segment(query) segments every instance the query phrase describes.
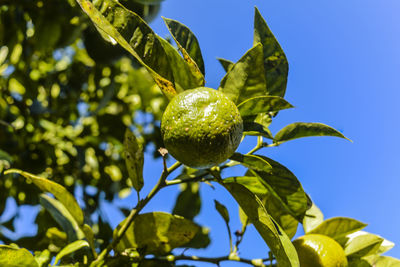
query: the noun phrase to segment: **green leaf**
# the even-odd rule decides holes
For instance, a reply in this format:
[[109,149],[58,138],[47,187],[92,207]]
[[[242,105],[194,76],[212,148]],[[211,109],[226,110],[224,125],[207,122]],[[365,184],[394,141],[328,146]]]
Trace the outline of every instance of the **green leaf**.
[[109,36],[111,40],[116,42],[137,59],[139,63],[147,69],[157,84],[169,100],[177,93],[173,84],[174,80],[172,71],[169,65],[169,59],[156,35],[153,31],[140,16],[125,8],[115,0],[102,0],[96,1],[96,7],[90,0],[76,0],[79,4],[84,12],[88,15],[97,28]]
[[[178,92],[181,92],[185,90],[190,89],[196,88],[204,85],[204,78],[199,71],[199,74],[194,72],[189,64],[184,60],[176,49],[167,41],[161,37],[157,36],[164,49],[164,50],[168,57],[169,61],[169,65],[171,69],[173,74],[175,87]],[[202,77],[197,77],[200,75]]]
[[281,203],[282,207],[300,222],[302,221],[306,211],[309,207],[309,201],[307,196],[303,189],[301,184],[293,173],[288,169],[284,166],[277,162],[271,159],[264,156],[260,156],[272,166],[272,172],[263,172],[254,170],[250,170],[255,176],[259,178],[261,183],[265,186],[272,195],[274,197]]
[[346,256],[350,257],[359,258],[370,255],[376,254],[384,240],[384,239],[376,235],[361,231],[359,231],[347,236],[349,239],[344,248]]
[[49,264],[52,258],[50,251],[47,249],[46,249],[42,251],[35,251],[34,254],[35,259],[39,267],[44,267],[49,266]]
[[258,171],[271,172],[272,168],[272,167],[269,162],[262,157],[263,156],[255,155],[251,155],[243,154],[236,152],[229,158],[232,160],[239,162],[244,166],[252,169]]
[[206,248],[211,242],[209,235],[210,229],[206,227],[201,227],[201,228],[189,242],[181,246],[181,247],[188,248],[197,248],[195,249],[202,248]]
[[[134,248],[140,251],[144,250],[146,254],[164,255],[173,249],[184,245],[190,241],[200,229],[198,225],[180,216],[170,214],[162,212],[153,212],[138,215],[134,221],[129,227],[125,234],[115,249],[119,252],[123,252],[126,248]],[[114,237],[125,221],[124,219],[114,231]]]
[[89,247],[89,243],[85,240],[77,240],[69,244],[65,247],[56,255],[54,264],[57,264],[63,257],[79,250],[85,247]]
[[170,32],[178,46],[186,62],[191,66],[193,70],[197,72],[201,72],[199,76],[203,78],[203,86],[204,84],[204,78],[205,70],[204,63],[199,43],[196,37],[193,33],[188,27],[177,21],[163,17],[164,21],[166,24]]
[[135,190],[138,192],[141,190],[144,184],[143,174],[144,156],[143,148],[141,143],[139,143],[137,139],[133,133],[128,129],[125,132],[124,144],[125,160],[126,166],[128,170],[129,177]]
[[368,262],[374,267],[400,267],[400,260],[392,257],[386,256],[380,256],[378,257],[371,256],[367,257]]
[[267,24],[257,8],[255,8],[254,27],[254,44],[262,43],[263,53],[263,61],[266,81],[267,87],[267,94],[270,95],[281,96],[282,98],[285,94],[287,82],[288,72],[289,68],[287,58],[278,42],[269,28]]
[[244,130],[243,135],[251,135],[262,136],[271,139],[273,139],[273,137],[269,129],[270,128],[268,128],[272,121],[271,117],[267,114],[258,114],[257,116],[253,117],[244,117],[243,120],[243,124]]
[[257,97],[249,98],[241,103],[237,106],[242,117],[250,116],[254,116],[263,113],[272,112],[290,108],[294,107],[283,98],[276,96],[259,96]]
[[229,60],[221,58],[217,58],[218,62],[219,61],[223,68],[224,68],[225,72],[229,72],[234,65],[235,63]]
[[264,69],[262,57],[262,44],[257,44],[246,53],[227,73],[223,78],[220,84],[219,90],[226,94],[233,102],[237,104],[241,103],[245,100],[256,96],[267,95],[266,90],[266,83],[264,75]]
[[216,200],[214,200],[215,208],[224,220],[226,223],[227,224],[228,224],[230,220],[229,213],[226,207],[222,204]]
[[5,174],[14,173],[20,174],[28,180],[35,184],[38,188],[45,192],[48,192],[52,194],[57,198],[73,217],[79,225],[83,225],[83,217],[84,219],[83,213],[76,200],[72,194],[68,192],[68,190],[62,186],[54,182],[44,178],[39,177],[35,175],[16,169],[10,169],[6,171],[5,170]]
[[172,214],[179,215],[184,217],[187,219],[191,220],[200,213],[201,205],[201,200],[199,191],[200,185],[199,183],[184,183],[180,185],[181,191],[176,200],[176,202]]
[[[269,193],[267,188],[261,183],[260,179],[254,176],[243,176],[241,177],[230,177],[223,179],[224,183],[236,183],[240,184],[244,186],[259,198],[263,203],[267,211],[271,216],[274,220],[278,222],[290,239],[294,236],[297,231],[298,221],[283,208],[281,203]],[[241,221],[244,226],[249,223],[247,217],[240,208],[239,211],[239,216]]]
[[224,181],[223,185],[235,199],[246,214],[275,256],[278,264],[280,267],[293,266],[300,266],[296,251],[290,240],[281,228],[270,216],[259,198],[243,186],[236,183],[225,183]]
[[326,235],[336,240],[339,240],[344,237],[350,234],[360,230],[367,226],[367,225],[363,223],[351,218],[339,217],[335,217],[324,221],[319,225],[308,233],[311,234],[321,234]]
[[260,199],[267,195],[268,194],[268,190],[261,182],[257,177],[253,176],[242,176],[238,177],[230,177],[223,179],[224,183],[236,183],[240,184],[244,186],[254,194],[258,196]]
[[335,129],[327,125],[320,123],[311,123],[297,122],[288,125],[282,129],[275,135],[274,140],[277,143],[282,143],[291,140],[304,137],[317,136],[333,136],[343,138],[352,141],[347,138],[341,133]]
[[307,233],[314,229],[315,228],[323,222],[324,217],[321,211],[315,204],[313,202],[311,208],[307,210],[302,223],[303,225],[304,232]]
[[261,199],[266,209],[271,216],[282,228],[290,239],[292,239],[295,235],[296,234],[299,222],[290,214],[284,209],[279,201],[270,194],[268,194]]
[[54,219],[62,228],[68,237],[68,242],[72,242],[76,240],[84,238],[84,234],[80,228],[77,222],[63,204],[59,201],[44,194],[40,194],[40,202],[43,207],[51,214]]
[[21,248],[21,249],[6,245],[0,245],[0,266],[15,267],[39,267],[39,266],[34,257],[29,251],[23,248]]

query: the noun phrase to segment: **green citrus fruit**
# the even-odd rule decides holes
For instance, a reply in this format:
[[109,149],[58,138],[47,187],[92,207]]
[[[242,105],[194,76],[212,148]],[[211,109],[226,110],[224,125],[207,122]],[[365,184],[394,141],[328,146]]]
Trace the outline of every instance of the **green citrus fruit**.
[[235,104],[222,93],[216,90],[204,87],[188,90],[179,94],[172,99],[168,105],[163,115],[161,125],[161,131],[165,146],[171,155],[184,164],[193,168],[206,168],[220,164],[230,157],[236,150],[241,140],[243,129],[243,121]]
[[347,259],[344,251],[342,247],[333,239],[327,236],[318,234],[307,234],[293,241],[293,245],[294,245],[297,251],[299,258],[301,267],[347,267],[348,265]]

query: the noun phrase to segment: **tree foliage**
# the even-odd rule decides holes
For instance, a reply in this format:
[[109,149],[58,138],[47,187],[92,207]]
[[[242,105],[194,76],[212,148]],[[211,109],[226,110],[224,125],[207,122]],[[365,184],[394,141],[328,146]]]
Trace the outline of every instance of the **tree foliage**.
[[[0,240],[6,244],[0,246],[0,266],[46,266],[50,265],[86,266],[175,266],[181,261],[204,261],[218,264],[222,261],[238,261],[256,266],[299,266],[298,256],[291,240],[296,233],[299,223],[303,225],[305,234],[324,234],[334,239],[343,247],[351,266],[399,266],[400,260],[380,255],[393,247],[392,243],[379,236],[361,231],[366,225],[354,219],[337,217],[324,220],[321,212],[304,190],[299,179],[285,166],[263,155],[259,150],[299,138],[311,136],[331,136],[347,139],[342,133],[322,123],[294,122],[273,135],[268,127],[281,111],[294,107],[284,99],[288,72],[288,61],[282,49],[256,7],[254,19],[254,45],[236,62],[219,59],[226,72],[218,89],[236,103],[244,122],[244,136],[257,136],[257,145],[245,154],[236,152],[226,163],[206,169],[192,169],[177,162],[168,168],[166,163],[167,151],[163,147],[159,125],[162,114],[169,100],[182,91],[204,86],[205,67],[198,40],[189,27],[173,19],[163,18],[176,46],[171,41],[158,36],[148,24],[157,14],[162,1],[150,0],[51,0],[21,1],[2,1],[0,8],[0,157],[0,214],[4,212],[6,200],[15,200],[18,209],[8,222],[0,222]],[[242,227],[234,242],[230,226],[230,215],[223,203],[215,201],[215,208],[221,216],[229,233],[230,253],[226,256],[212,258],[173,254],[176,248],[194,249],[207,247],[210,242],[207,228],[192,222],[201,209],[199,186],[203,181],[226,189],[238,203]],[[126,217],[114,230],[101,214],[101,204],[132,191],[137,191],[138,202],[132,211],[122,210]],[[36,236],[13,239],[3,229],[11,230],[23,204],[34,206],[39,204],[41,208],[35,219],[38,229]],[[238,252],[243,235],[251,223],[271,250],[257,259],[240,258]],[[155,157],[162,157],[164,166],[158,182],[145,198],[139,195],[146,181],[143,172],[144,150],[152,150]],[[181,185],[172,214],[160,212],[140,212],[163,187]],[[225,170],[239,164],[247,169],[240,177],[226,177]]]

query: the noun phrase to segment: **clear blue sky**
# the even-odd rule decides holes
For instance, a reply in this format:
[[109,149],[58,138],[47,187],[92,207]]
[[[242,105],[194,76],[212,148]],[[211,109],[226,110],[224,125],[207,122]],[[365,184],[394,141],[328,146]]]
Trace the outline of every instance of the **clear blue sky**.
[[[199,39],[206,66],[207,86],[217,88],[224,73],[215,57],[221,57],[236,61],[252,46],[254,5],[258,7],[286,53],[290,68],[286,99],[297,108],[281,112],[270,128],[274,133],[289,123],[298,121],[326,123],[338,129],[355,143],[332,137],[320,137],[300,139],[286,143],[277,148],[262,150],[265,154],[287,166],[299,179],[306,190],[328,218],[336,216],[352,217],[368,224],[367,231],[381,235],[398,244],[387,255],[400,257],[400,193],[400,142],[399,138],[400,90],[400,2],[396,0],[378,1],[374,0],[298,1],[260,1],[196,0],[189,1],[165,0],[159,15],[178,20],[190,27]],[[239,228],[236,203],[220,187],[215,190],[203,185],[202,195],[204,199],[202,210],[196,221],[211,227],[212,246],[206,251],[191,250],[186,254],[223,255],[227,253],[227,236],[222,220],[213,209],[213,198],[229,206],[234,231]],[[250,257],[264,257],[267,249],[253,228],[245,238],[240,255]],[[171,210],[174,200],[171,195],[177,191],[169,188],[151,203],[148,210]],[[151,24],[162,37],[168,34],[161,18]],[[157,177],[148,171],[149,183],[154,182]],[[226,263],[221,266],[240,266],[233,263]],[[147,169],[155,163],[147,161]],[[239,169],[234,175],[242,174]],[[242,149],[251,144],[245,143]]]
[[[199,40],[206,66],[207,86],[217,88],[224,72],[215,57],[221,57],[236,61],[252,46],[254,5],[258,7],[286,53],[290,68],[286,99],[297,108],[281,112],[270,127],[273,133],[289,123],[298,121],[327,123],[341,131],[355,143],[332,137],[307,138],[288,142],[277,148],[264,149],[263,153],[287,166],[297,177],[327,218],[338,216],[352,217],[368,224],[367,231],[381,235],[398,244],[387,255],[400,257],[400,193],[400,142],[399,138],[400,90],[400,2],[396,0],[283,1],[195,0],[187,1],[165,0],[158,18],[151,25],[159,35],[164,36],[168,34],[160,16],[178,20],[191,28]],[[226,255],[229,247],[223,221],[214,209],[214,198],[228,206],[230,211],[233,231],[240,228],[235,201],[221,188],[212,189],[204,184],[201,192],[203,199],[201,214],[195,218],[197,222],[211,229],[212,245],[206,250],[189,250],[186,254],[214,256]],[[251,226],[242,243],[241,257],[266,257],[267,247]],[[170,212],[174,204],[177,188],[166,188],[149,205],[145,211],[160,210]],[[161,162],[153,162],[148,154],[145,165],[145,192],[153,186],[161,171]],[[123,217],[111,209],[106,209],[115,226]],[[131,208],[137,200],[133,194],[121,203]],[[239,147],[245,152],[255,140],[250,140]],[[243,175],[241,168],[227,175]],[[220,266],[244,266],[229,262]],[[195,263],[196,266],[215,266]]]

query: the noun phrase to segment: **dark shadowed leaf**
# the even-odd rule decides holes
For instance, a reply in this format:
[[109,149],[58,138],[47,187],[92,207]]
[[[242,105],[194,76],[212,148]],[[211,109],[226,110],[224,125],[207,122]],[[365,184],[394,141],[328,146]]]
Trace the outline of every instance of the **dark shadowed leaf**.
[[288,70],[289,68],[287,59],[281,47],[271,31],[268,26],[264,19],[257,8],[255,8],[254,27],[254,45],[261,43],[263,48],[263,56],[264,66],[267,88],[268,95],[274,95],[283,97],[285,94],[287,82]]
[[0,245],[0,266],[15,267],[39,267],[39,266],[34,257],[29,251],[23,248],[20,249],[6,245]]
[[178,215],[185,217],[187,219],[192,220],[195,216],[199,214],[201,207],[201,200],[199,191],[200,183],[184,183],[180,185],[181,191],[178,196],[172,213]]
[[84,233],[80,228],[77,222],[70,213],[61,202],[44,194],[40,194],[40,202],[43,207],[51,214],[54,219],[61,227],[68,237],[68,242],[72,242],[76,240],[84,238]]
[[164,50],[167,55],[169,60],[169,64],[173,74],[175,87],[178,92],[181,92],[187,89],[191,89],[199,87],[204,85],[204,78],[201,73],[194,73],[194,71],[191,67],[182,57],[176,49],[167,41],[161,37],[157,36],[164,49]]
[[230,219],[228,210],[227,209],[225,206],[216,200],[214,200],[215,208],[224,220],[226,223],[227,224],[228,224]]
[[99,29],[105,34],[109,35],[110,39],[118,43],[138,60],[138,62],[148,70],[157,84],[169,100],[177,93],[173,84],[174,80],[172,71],[169,65],[168,57],[155,33],[153,31],[140,16],[125,8],[115,0],[108,0],[96,1],[96,5],[87,0],[77,0],[80,6],[96,26]]
[[335,217],[324,221],[319,225],[308,233],[311,234],[321,234],[326,235],[336,240],[339,240],[349,234],[353,233],[362,229],[368,225],[351,218],[339,217]]
[[33,183],[44,192],[48,192],[54,195],[70,213],[79,225],[83,225],[83,213],[76,200],[72,194],[67,191],[64,187],[54,182],[20,170],[14,169],[10,169],[5,172],[5,174],[12,173],[16,173],[21,175]]
[[69,244],[65,247],[56,255],[54,264],[56,264],[65,256],[75,252],[85,247],[89,247],[89,243],[85,240],[77,240]]
[[163,18],[170,32],[177,44],[186,62],[192,66],[193,70],[201,71],[200,76],[204,79],[203,75],[205,74],[205,71],[203,59],[199,43],[196,37],[193,33],[189,28],[178,21],[166,18]]
[[315,228],[323,222],[324,217],[320,209],[313,203],[310,209],[307,210],[303,220],[303,228],[305,233],[307,233],[314,229]]
[[246,53],[227,73],[223,78],[220,84],[219,90],[220,90],[230,98],[234,103],[239,104],[245,100],[256,96],[267,95],[266,90],[266,83],[264,73],[262,57],[262,44],[257,44]]
[[242,117],[258,115],[260,113],[264,113],[277,111],[294,107],[284,99],[280,97],[276,96],[259,96],[257,97],[249,98],[241,103],[237,106],[239,110]]
[[270,132],[269,128],[268,128],[272,121],[271,117],[267,114],[266,113],[262,114],[258,114],[257,116],[251,116],[243,117],[243,124],[244,130],[243,134],[246,135],[251,135],[262,136],[271,139],[273,139],[272,133]]
[[274,140],[277,143],[282,143],[291,140],[304,137],[317,136],[333,136],[343,138],[352,141],[347,138],[341,133],[335,129],[327,125],[320,123],[311,123],[297,122],[288,125],[282,129],[275,135]]
[[284,267],[295,266],[299,266],[299,260],[296,251],[289,238],[275,221],[270,216],[259,198],[243,186],[236,183],[223,183],[223,185],[235,199],[249,218],[249,219],[254,225],[257,230],[277,259],[278,265]]
[[209,235],[210,229],[206,227],[201,227],[201,228],[189,242],[181,246],[181,247],[188,248],[206,248],[211,242]]
[[261,183],[268,189],[269,193],[279,201],[282,205],[282,207],[300,222],[302,221],[306,211],[308,208],[308,204],[309,202],[306,194],[303,189],[301,184],[293,173],[288,169],[284,166],[277,162],[271,159],[264,156],[258,155],[262,158],[269,163],[272,167],[272,172],[262,172],[254,170],[251,171],[255,176],[259,178]]
[[226,71],[224,72],[229,72],[232,67],[233,67],[235,63],[229,60],[221,58],[217,58],[217,59],[220,63],[224,69]]
[[[151,213],[140,214],[129,227],[126,233],[116,247],[116,251],[121,252],[128,248],[133,248],[141,251],[143,250],[147,254],[163,255],[169,252],[173,249],[184,245],[190,241],[200,229],[198,225],[189,220],[183,218],[183,217],[162,212],[153,212]],[[124,221],[114,230],[114,235],[116,235]]]
[[144,185],[143,174],[144,154],[142,145],[138,141],[134,134],[128,129],[125,132],[124,144],[125,160],[126,166],[128,171],[129,177],[135,190],[139,192]]
[[251,155],[243,154],[236,152],[229,158],[232,160],[239,162],[244,166],[252,169],[258,171],[271,172],[272,168],[272,167],[269,162],[262,157],[263,156],[255,155]]

